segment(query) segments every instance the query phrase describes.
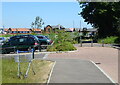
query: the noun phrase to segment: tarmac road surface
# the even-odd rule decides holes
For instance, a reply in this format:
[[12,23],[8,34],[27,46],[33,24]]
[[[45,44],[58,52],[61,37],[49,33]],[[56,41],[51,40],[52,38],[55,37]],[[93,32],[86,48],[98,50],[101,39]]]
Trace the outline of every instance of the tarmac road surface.
[[56,64],[53,71],[50,81],[50,83],[113,83],[110,79],[97,68],[91,61],[78,59],[51,59],[56,61]]

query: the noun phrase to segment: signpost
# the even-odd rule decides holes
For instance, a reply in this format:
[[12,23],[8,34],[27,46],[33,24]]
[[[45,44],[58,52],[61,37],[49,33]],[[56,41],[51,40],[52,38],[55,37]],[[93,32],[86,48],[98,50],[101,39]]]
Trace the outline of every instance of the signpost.
[[[30,67],[31,66],[32,66],[32,70],[35,76],[35,72],[33,68],[32,62],[34,58],[34,49],[32,49],[28,51],[21,51],[17,50],[17,56],[14,57],[16,63],[17,61],[18,65],[18,74],[17,75],[20,79],[20,75],[23,75],[21,71],[21,68],[20,63],[25,62],[29,62],[26,72],[24,76],[24,78],[27,78]],[[22,54],[19,54],[25,52],[31,52],[30,54],[26,54],[20,55]]]

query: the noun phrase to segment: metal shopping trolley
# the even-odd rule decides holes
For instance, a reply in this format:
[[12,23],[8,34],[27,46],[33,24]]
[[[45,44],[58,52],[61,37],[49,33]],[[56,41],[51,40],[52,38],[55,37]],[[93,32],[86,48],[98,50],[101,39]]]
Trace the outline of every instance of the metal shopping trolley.
[[[14,58],[16,63],[17,61],[18,65],[18,73],[17,75],[20,79],[21,74],[22,75],[25,77],[23,78],[26,78],[28,77],[28,73],[30,69],[30,65],[32,68],[32,72],[33,70],[34,76],[36,74],[34,70],[32,62],[34,58],[34,49],[32,49],[28,51],[21,51],[17,50],[17,54]],[[23,62],[29,62],[28,65],[25,75],[24,75],[23,74],[21,71],[21,68],[20,63]],[[24,52],[29,52],[29,54],[19,54],[22,53],[26,53]]]

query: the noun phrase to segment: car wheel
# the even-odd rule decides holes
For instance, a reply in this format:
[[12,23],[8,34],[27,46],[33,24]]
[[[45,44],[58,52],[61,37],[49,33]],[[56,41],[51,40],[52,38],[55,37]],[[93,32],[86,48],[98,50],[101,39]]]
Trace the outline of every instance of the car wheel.
[[[45,42],[43,42],[39,45],[47,45],[47,43]],[[41,46],[42,49],[46,49],[48,47],[46,46]]]

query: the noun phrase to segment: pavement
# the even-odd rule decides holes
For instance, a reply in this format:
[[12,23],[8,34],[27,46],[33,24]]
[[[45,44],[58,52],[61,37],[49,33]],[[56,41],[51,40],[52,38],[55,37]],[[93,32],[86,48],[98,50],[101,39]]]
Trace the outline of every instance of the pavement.
[[[106,47],[112,47],[112,44],[104,44],[92,43],[83,43],[82,42],[82,47],[103,47],[101,46]],[[80,47],[81,45],[81,44],[75,44],[76,47]]]
[[[115,82],[113,83],[118,83],[118,50],[110,47],[80,47],[78,44],[74,46],[78,49],[78,50],[74,52],[68,53],[57,53],[49,54],[47,59],[56,61],[56,64],[54,68],[53,73],[51,77],[50,83],[109,83],[113,81]],[[90,61],[92,61],[97,64],[95,65]],[[96,68],[96,65],[99,66],[100,69],[99,70],[97,66]],[[100,70],[101,69],[103,70]]]
[[51,59],[56,61],[56,64],[53,71],[50,82],[48,83],[112,83],[112,81],[108,78],[90,61],[78,59]]

